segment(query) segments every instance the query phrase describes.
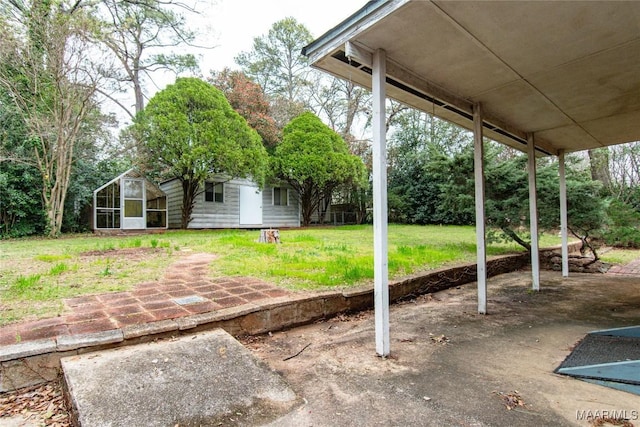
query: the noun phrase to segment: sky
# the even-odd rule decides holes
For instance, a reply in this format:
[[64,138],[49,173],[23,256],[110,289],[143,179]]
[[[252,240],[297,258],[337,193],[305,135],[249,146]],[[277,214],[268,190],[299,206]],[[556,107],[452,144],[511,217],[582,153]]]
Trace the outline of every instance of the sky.
[[274,23],[287,17],[293,17],[310,31],[313,37],[317,38],[341,22],[366,4],[368,0],[211,0],[210,4],[202,3],[197,7],[203,11],[199,27],[206,34],[204,42],[218,46],[213,49],[202,52],[201,65],[202,72],[206,77],[211,69],[218,71],[225,67],[238,68],[233,58],[242,52],[251,50],[254,38],[266,35]]
[[[288,17],[292,17],[305,26],[315,39],[320,36],[350,16],[366,4],[368,0],[197,0],[196,6],[200,15],[188,15],[187,21],[190,29],[198,34],[195,44],[216,47],[208,49],[199,49],[185,48],[184,52],[193,53],[198,57],[202,76],[208,77],[211,70],[219,71],[226,67],[234,69],[239,68],[233,59],[240,53],[252,50],[254,38],[265,36],[274,23]],[[167,72],[156,72],[153,76],[153,81],[145,81],[145,96],[149,99],[158,91],[175,81],[175,74]],[[119,123],[118,129],[128,125],[131,119],[118,107],[106,99],[104,105],[107,111],[114,113]],[[131,103],[134,95],[127,93],[117,97],[125,104]]]

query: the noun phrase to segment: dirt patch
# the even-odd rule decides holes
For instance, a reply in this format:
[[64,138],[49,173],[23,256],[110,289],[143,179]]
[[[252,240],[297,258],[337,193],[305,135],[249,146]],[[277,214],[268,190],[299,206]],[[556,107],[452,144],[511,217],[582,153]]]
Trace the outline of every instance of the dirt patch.
[[138,248],[131,248],[109,249],[88,251],[80,253],[80,256],[85,257],[112,257],[123,258],[138,261],[150,257],[155,254],[165,251],[165,249],[159,248],[140,247]]

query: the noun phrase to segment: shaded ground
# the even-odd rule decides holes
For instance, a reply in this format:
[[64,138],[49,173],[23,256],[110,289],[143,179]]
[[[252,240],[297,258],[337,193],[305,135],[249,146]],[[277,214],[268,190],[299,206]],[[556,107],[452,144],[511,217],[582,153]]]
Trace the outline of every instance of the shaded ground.
[[[542,272],[542,293],[529,293],[530,279],[523,273],[505,274],[489,281],[489,316],[476,315],[476,292],[473,284],[423,297],[415,301],[391,307],[391,357],[383,361],[375,356],[373,312],[363,313],[355,318],[339,318],[292,330],[244,340],[255,353],[284,376],[307,404],[272,425],[282,426],[333,426],[386,425],[457,426],[543,426],[588,425],[587,416],[610,411],[624,415],[634,425],[639,425],[640,396],[618,391],[553,374],[554,370],[589,330],[640,324],[640,282],[637,278],[575,274],[564,281],[559,273]],[[304,351],[292,359],[284,360],[306,347]]]
[[0,426],[6,427],[19,426],[46,425],[52,427],[66,427],[71,425],[69,412],[63,396],[62,387],[59,381],[57,381],[24,389],[17,393],[7,393],[0,396]]

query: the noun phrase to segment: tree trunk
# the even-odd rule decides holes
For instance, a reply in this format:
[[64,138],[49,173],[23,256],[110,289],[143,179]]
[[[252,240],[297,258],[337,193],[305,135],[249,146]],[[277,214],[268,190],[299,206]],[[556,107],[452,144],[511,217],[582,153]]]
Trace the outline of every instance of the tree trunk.
[[307,226],[311,224],[312,211],[307,208],[306,209],[303,205],[302,210],[302,226],[306,227]]
[[611,183],[611,176],[609,164],[609,151],[607,147],[589,150],[588,151],[590,162],[590,168],[592,180],[601,182],[605,188],[609,188]]
[[199,183],[194,181],[190,179],[181,179],[182,186],[183,190],[183,195],[181,211],[181,229],[187,229],[190,222],[191,222],[193,209],[198,188],[199,188]]
[[[52,159],[48,161],[39,161],[38,166],[43,179],[43,200],[47,222],[47,231],[49,237],[56,237],[60,235],[63,221],[64,209],[64,205],[69,185],[74,154],[74,149],[73,144],[69,143],[58,136],[58,141],[50,155]],[[36,158],[45,159],[47,155],[39,156],[36,151]],[[61,123],[59,128],[63,129],[65,124]],[[75,134],[71,137],[75,138]]]
[[310,225],[312,216],[314,211],[317,207],[317,193],[313,189],[313,185],[304,185],[300,186],[293,186],[298,191],[301,208],[302,216],[303,221],[302,226],[306,226]]
[[583,233],[579,233],[578,230],[573,229],[572,227],[568,227],[569,232],[574,236],[579,239],[580,239],[581,243],[580,252],[583,257],[586,256],[587,249],[591,251],[594,257],[594,262],[599,260],[599,256],[596,249],[595,245],[591,243],[591,239],[588,231]]

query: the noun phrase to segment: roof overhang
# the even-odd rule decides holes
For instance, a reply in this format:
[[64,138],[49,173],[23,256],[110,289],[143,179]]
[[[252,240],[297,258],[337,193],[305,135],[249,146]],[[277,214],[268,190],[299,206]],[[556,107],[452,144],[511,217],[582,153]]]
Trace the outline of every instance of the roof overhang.
[[372,52],[380,48],[386,52],[386,96],[469,129],[473,129],[472,106],[476,103],[483,104],[484,136],[525,151],[528,134],[533,134],[538,153],[554,154],[595,148],[640,140],[640,1],[549,1],[500,1],[374,0],[303,49],[314,67],[371,89],[371,68],[368,61]]

